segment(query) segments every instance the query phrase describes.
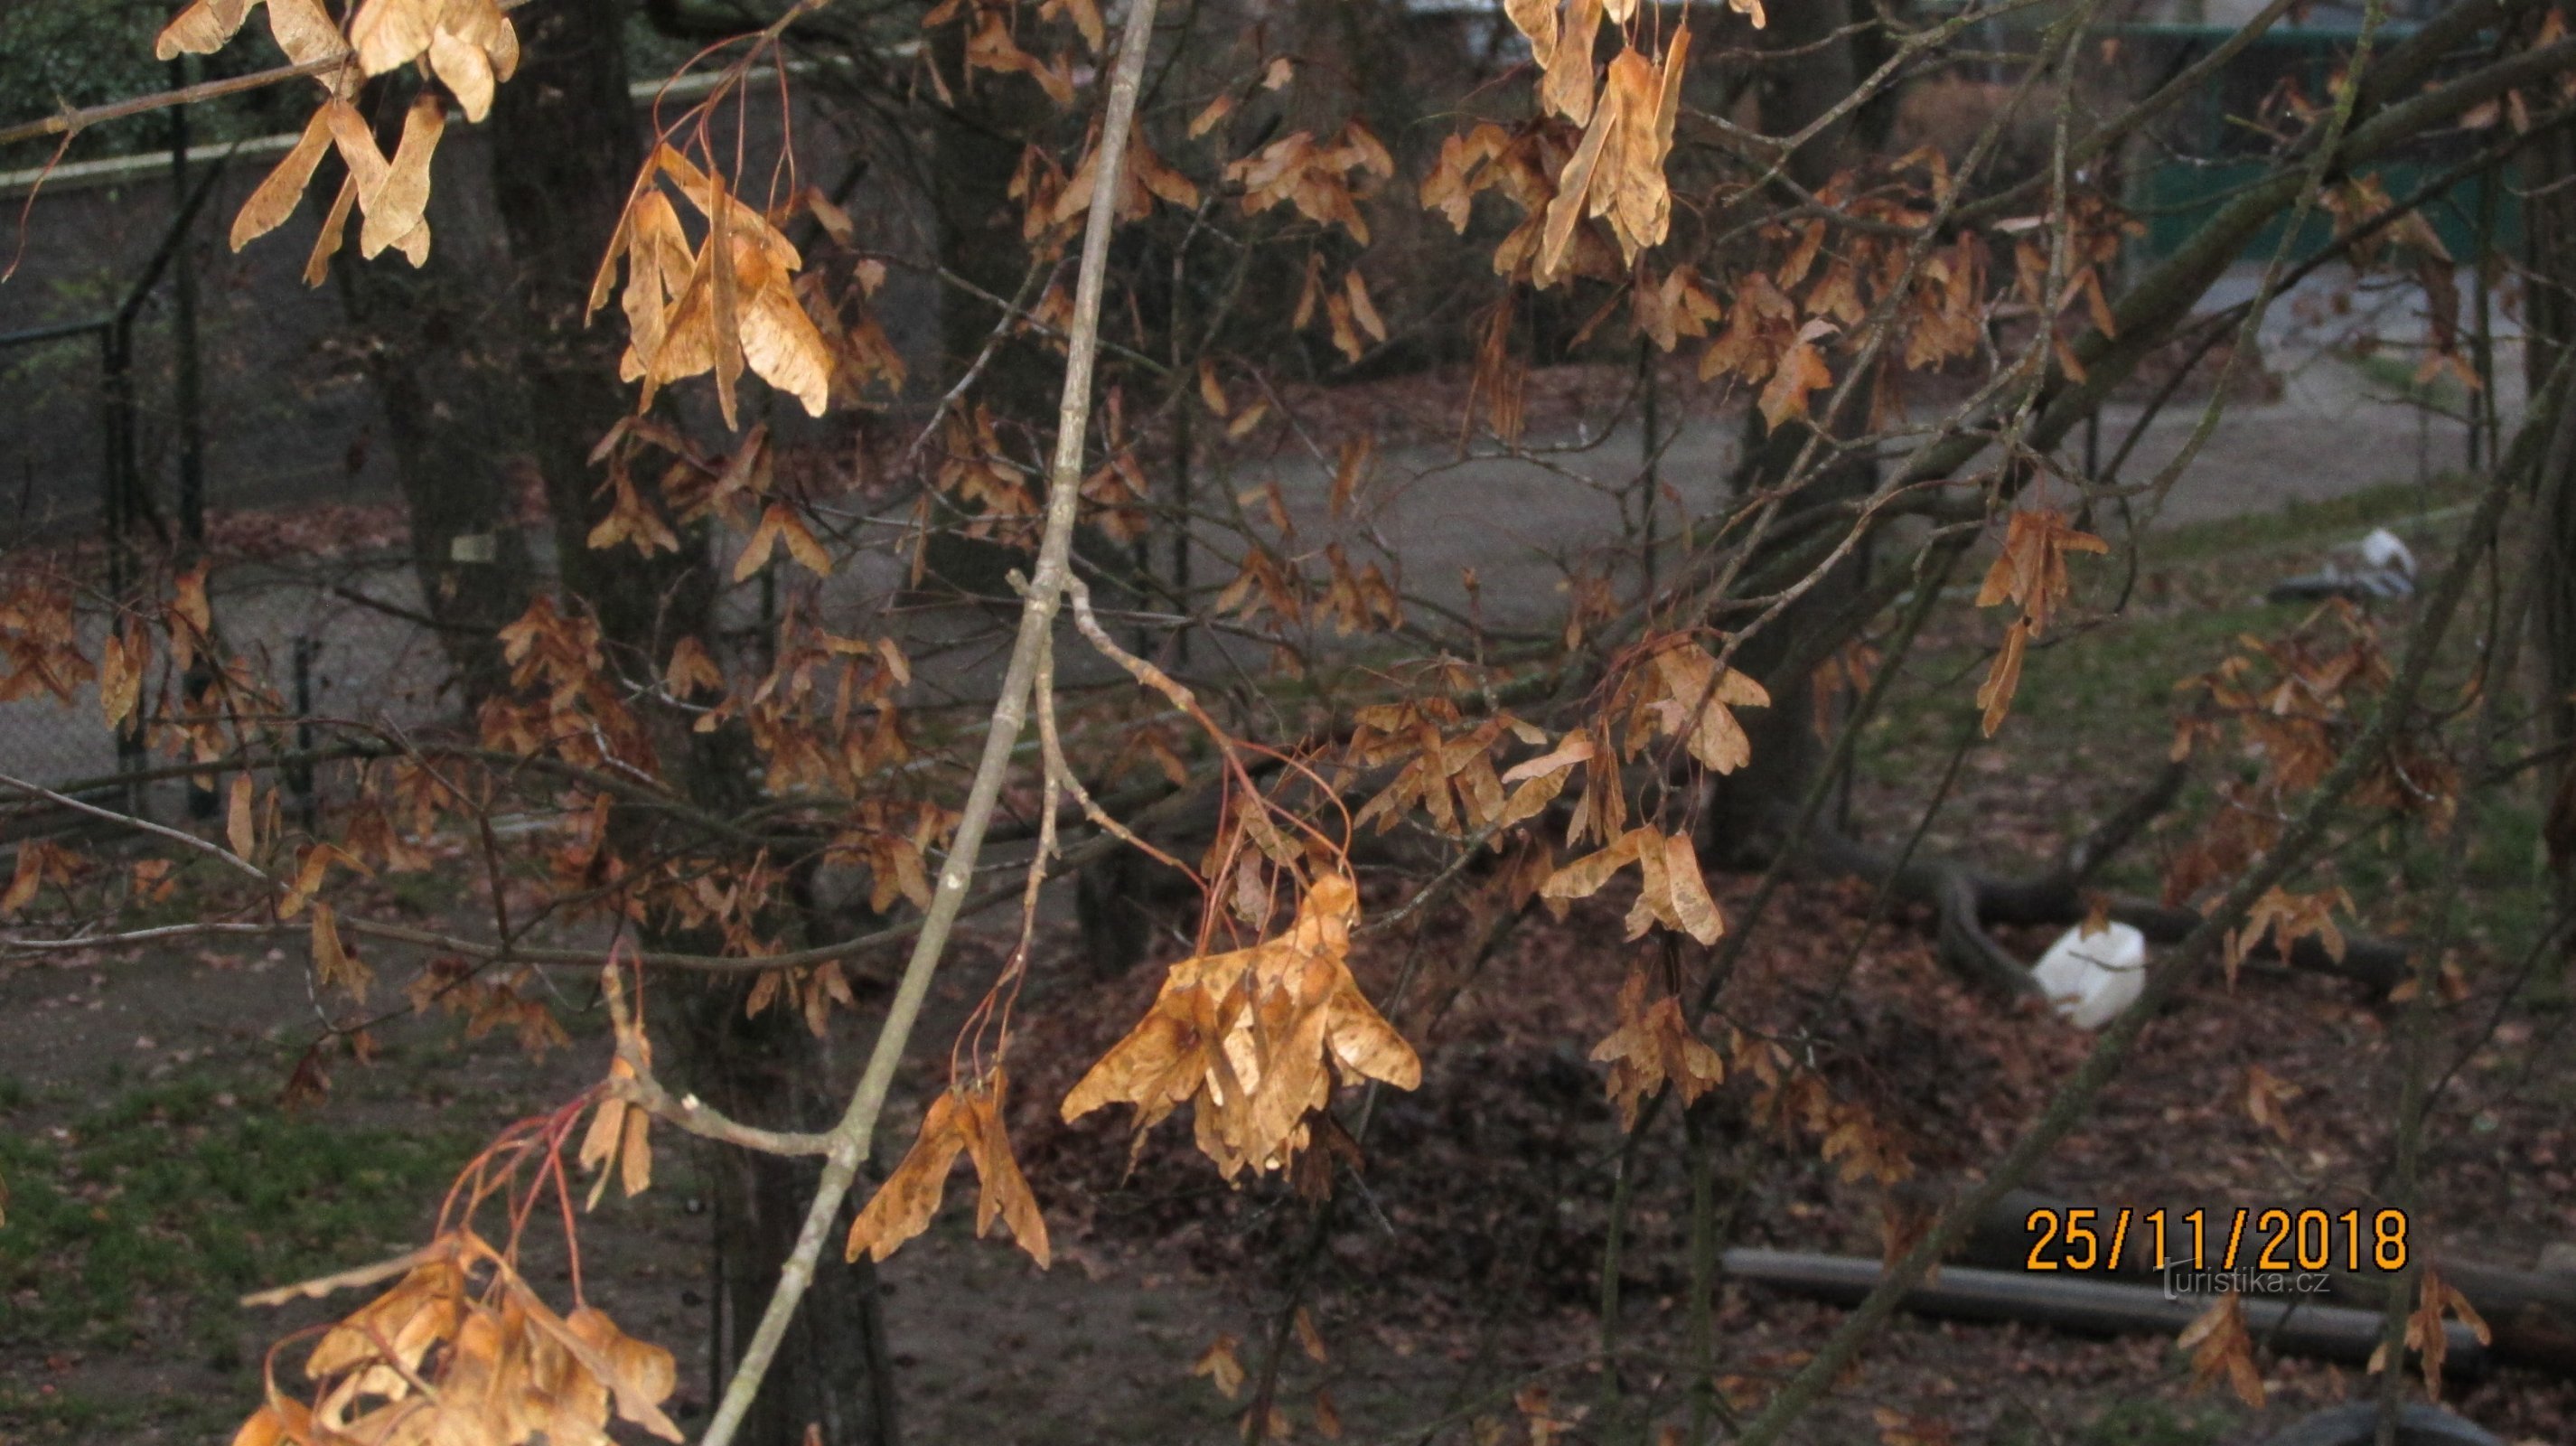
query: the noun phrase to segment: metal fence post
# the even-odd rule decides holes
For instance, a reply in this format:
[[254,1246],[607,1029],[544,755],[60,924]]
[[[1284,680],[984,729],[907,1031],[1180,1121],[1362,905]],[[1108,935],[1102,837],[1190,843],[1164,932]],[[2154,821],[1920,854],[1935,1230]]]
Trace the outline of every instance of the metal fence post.
[[312,669],[323,644],[310,634],[299,634],[292,643],[292,672],[298,760],[287,770],[288,782],[298,796],[301,821],[308,834],[315,830],[319,816],[315,772],[310,756],[314,749]]

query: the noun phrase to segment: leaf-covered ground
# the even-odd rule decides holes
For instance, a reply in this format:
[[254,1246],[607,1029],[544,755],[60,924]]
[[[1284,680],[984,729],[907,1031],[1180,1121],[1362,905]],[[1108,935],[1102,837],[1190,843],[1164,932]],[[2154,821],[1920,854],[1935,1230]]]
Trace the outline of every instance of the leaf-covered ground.
[[[1228,1187],[1172,1120],[1133,1154],[1123,1109],[1056,1123],[1064,1089],[1141,1014],[1161,969],[1096,981],[1062,923],[1044,938],[1014,1054],[1013,1132],[1056,1241],[1047,1275],[1001,1241],[975,1241],[961,1200],[888,1263],[888,1320],[911,1440],[1030,1443],[1225,1441],[1242,1406],[1217,1389],[1239,1364],[1248,1396],[1275,1355],[1280,1408],[1299,1439],[1480,1441],[1530,1439],[1534,1419],[1572,1422],[1569,1440],[1637,1439],[1635,1425],[1687,1419],[1690,1169],[1704,1163],[1725,1243],[1877,1254],[1880,1188],[1845,1167],[1903,1159],[1910,1190],[1937,1189],[1994,1158],[2076,1064],[2089,1040],[2049,1016],[1999,1007],[1950,978],[1905,909],[1873,927],[1867,887],[1811,882],[1775,901],[1709,1035],[1779,1039],[1840,1112],[1778,1130],[1755,1118],[1762,1084],[1738,1056],[1695,1141],[1665,1114],[1635,1152],[1606,1372],[1601,1262],[1623,1138],[1592,1047],[1613,1029],[1622,981],[1663,961],[1620,942],[1618,887],[1556,921],[1537,916],[1479,964],[1468,903],[1354,952],[1357,976],[1424,1057],[1419,1091],[1381,1091],[1366,1108],[1365,1166],[1318,1232],[1312,1207],[1276,1181]],[[253,1403],[267,1342],[321,1315],[232,1305],[241,1290],[387,1255],[425,1230],[449,1171],[516,1114],[569,1097],[602,1072],[609,1044],[585,980],[555,999],[573,1042],[537,1063],[446,1018],[391,1027],[372,1067],[340,1062],[328,1103],[292,1114],[275,1105],[307,1005],[296,958],[213,951],[0,967],[0,1171],[14,1191],[0,1245],[0,1438],[32,1442],[221,1440]],[[2399,488],[2313,511],[2164,536],[2113,616],[2124,559],[2089,560],[2057,646],[2034,649],[2004,735],[1968,749],[1922,847],[2006,871],[2042,862],[2152,773],[2171,735],[2174,679],[2209,668],[2241,632],[2276,632],[2298,613],[2254,601],[2266,584],[2383,521],[2437,555],[2454,497]],[[2213,974],[2155,1023],[2099,1110],[2032,1183],[2079,1201],[2196,1197],[2341,1209],[2381,1188],[2395,1080],[2387,1006],[2338,981],[2251,968],[2232,987]],[[2537,922],[2532,809],[2512,801],[2461,823],[2452,843],[2364,848],[2343,876],[2372,931],[2420,931],[2440,848],[2464,848],[2470,894],[2457,958],[2468,995],[2441,1015],[2441,1060],[2458,1063],[2434,1117],[2421,1238],[2518,1265],[2576,1234],[2576,1037],[2561,993],[2503,997]],[[2221,1392],[2191,1390],[2189,1361],[2161,1336],[2109,1339],[1901,1318],[1796,1439],[2156,1446],[2251,1442],[2300,1411],[2370,1389],[2353,1369],[2261,1356],[2273,1403],[2258,1417]],[[627,1327],[680,1353],[682,1425],[704,1421],[704,1228],[691,1149],[665,1142],[651,1193],[602,1206],[584,1227],[588,1288]],[[1903,837],[1962,742],[1997,621],[1961,597],[1937,615],[1915,675],[1872,736],[1853,789],[1852,826],[1878,841]],[[1832,1331],[1841,1311],[1722,1280],[1711,1309],[1711,1362],[1727,1412],[1751,1408]],[[2576,1387],[2511,1370],[2454,1391],[2455,1404],[2511,1441],[2576,1440]],[[963,948],[935,999],[933,1032],[954,1023],[996,970],[1008,930],[995,920]],[[2207,803],[2198,788],[2109,880],[2143,892]],[[2252,1065],[2290,1087],[2275,1131],[2247,1109]],[[913,1130],[927,1074],[913,1075],[883,1133],[889,1159]],[[882,994],[862,985],[862,1012],[837,1023],[847,1065]],[[461,887],[404,900],[427,913],[472,904]],[[1719,881],[1720,903],[1740,920],[1751,881]],[[1364,905],[1384,908],[1387,884],[1363,878]],[[2047,938],[2007,937],[2028,958]]]

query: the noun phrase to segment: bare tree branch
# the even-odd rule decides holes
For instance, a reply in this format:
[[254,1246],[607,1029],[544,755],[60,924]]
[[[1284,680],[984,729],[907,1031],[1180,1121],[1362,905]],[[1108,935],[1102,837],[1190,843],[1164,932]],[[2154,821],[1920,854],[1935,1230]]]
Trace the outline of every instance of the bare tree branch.
[[702,1440],[702,1446],[727,1446],[744,1419],[820,1259],[830,1229],[868,1151],[878,1116],[961,907],[1027,713],[1027,702],[1068,578],[1071,540],[1079,510],[1084,451],[1109,249],[1142,72],[1152,37],[1157,0],[1134,0],[1124,19],[1098,148],[1096,197],[1086,220],[1044,529],[1008,667],[974,777],[929,909],[865,1070],[833,1135],[819,1185],[791,1255]]

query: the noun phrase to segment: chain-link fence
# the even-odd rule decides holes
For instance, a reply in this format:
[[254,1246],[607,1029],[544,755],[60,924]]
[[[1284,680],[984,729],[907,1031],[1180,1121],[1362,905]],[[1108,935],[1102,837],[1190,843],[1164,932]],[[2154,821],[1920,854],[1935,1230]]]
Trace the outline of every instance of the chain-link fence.
[[[18,272],[0,292],[0,545],[12,564],[66,581],[80,601],[80,636],[93,655],[115,608],[181,559],[203,553],[218,562],[210,588],[219,636],[294,708],[409,727],[438,714],[445,670],[413,581],[391,475],[375,444],[380,422],[336,291],[301,285],[302,245],[227,252],[220,224],[258,181],[262,163],[201,149],[183,158],[138,158],[48,177],[15,248]],[[90,689],[66,705],[42,691],[0,705],[0,774],[167,814],[185,787],[168,779],[135,789],[118,778],[153,766],[138,739],[111,731]],[[36,175],[0,176],[0,204],[23,207]]]

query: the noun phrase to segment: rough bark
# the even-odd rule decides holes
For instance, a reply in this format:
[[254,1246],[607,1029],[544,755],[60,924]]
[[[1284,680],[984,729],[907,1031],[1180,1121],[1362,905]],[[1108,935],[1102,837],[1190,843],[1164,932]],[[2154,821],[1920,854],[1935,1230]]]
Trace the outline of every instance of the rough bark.
[[[462,249],[478,229],[465,223],[467,206],[452,187],[433,189],[429,219],[439,240],[421,268],[365,261],[345,249],[334,262],[333,273],[378,400],[410,531],[415,575],[467,718],[506,678],[497,632],[524,611],[530,598],[528,548],[514,517],[513,472],[524,446],[524,413],[514,371],[517,325],[505,295],[483,281],[494,258]],[[372,84],[367,98],[383,148],[393,149],[413,87],[389,80]]]
[[[826,1260],[790,1329],[737,1440],[767,1446],[802,1446],[810,1423],[830,1446],[888,1446],[899,1438],[875,1266],[864,1258],[852,1265]],[[747,1018],[737,989],[701,988],[688,1001],[681,1060],[694,1087],[728,1116],[801,1130],[828,1129],[837,1113],[837,1074],[827,1042],[811,1036],[794,1009],[782,1004]],[[716,1382],[729,1378],[791,1252],[821,1176],[821,1161],[721,1148],[709,1150],[716,1273],[711,1340]],[[843,1205],[833,1239],[846,1232],[857,1196]]]

